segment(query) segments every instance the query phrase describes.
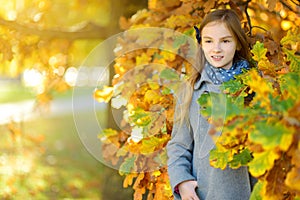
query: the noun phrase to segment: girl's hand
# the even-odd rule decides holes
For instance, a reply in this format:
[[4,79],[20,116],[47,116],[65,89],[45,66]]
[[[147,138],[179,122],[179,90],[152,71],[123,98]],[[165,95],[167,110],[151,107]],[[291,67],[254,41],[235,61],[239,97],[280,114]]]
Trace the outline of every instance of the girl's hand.
[[188,180],[183,182],[178,185],[179,192],[182,200],[200,200],[195,191],[195,190],[197,187],[197,181],[192,180]]

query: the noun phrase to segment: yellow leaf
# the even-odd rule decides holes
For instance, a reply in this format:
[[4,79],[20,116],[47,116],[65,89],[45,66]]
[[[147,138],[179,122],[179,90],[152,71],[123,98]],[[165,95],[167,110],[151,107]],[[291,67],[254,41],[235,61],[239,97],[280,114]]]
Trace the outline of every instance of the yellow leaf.
[[152,90],[156,90],[160,88],[160,85],[156,82],[148,81],[149,86]]
[[161,175],[161,173],[158,169],[157,171],[153,171],[152,174],[153,176],[157,177]]
[[264,75],[276,76],[277,72],[276,71],[275,65],[267,60],[261,60],[258,62],[258,66],[259,70],[261,70],[262,71]]
[[149,9],[154,10],[163,10],[169,8],[175,7],[179,5],[180,5],[181,1],[179,0],[149,0],[148,3],[148,5]]
[[178,27],[189,27],[190,24],[194,24],[197,20],[198,23],[198,20],[189,15],[173,15],[166,19],[164,23],[164,26],[167,28],[176,29]]
[[114,89],[113,87],[103,86],[105,87],[101,90],[97,89],[98,90],[95,90],[94,94],[94,98],[99,102],[107,102],[105,103],[109,102],[113,95]]
[[144,98],[145,102],[151,103],[153,104],[157,104],[160,100],[160,96],[156,91],[152,90],[147,90],[146,94],[145,92],[145,96]]
[[149,56],[145,53],[141,53],[143,54],[141,56],[137,56],[136,59],[136,64],[137,66],[141,65],[148,64],[151,59],[151,56]]
[[153,136],[143,140],[142,142],[141,149],[141,153],[144,154],[151,154],[155,152],[157,150],[162,148],[163,146],[169,139],[168,137],[160,138]]
[[245,84],[249,86],[256,93],[254,98],[253,101],[254,102],[260,102],[260,106],[265,108],[267,109],[271,109],[270,100],[269,95],[275,94],[274,93],[274,89],[272,88],[272,84],[267,80],[262,78],[258,73],[256,70],[250,70],[247,74],[249,75],[247,80],[245,80]]
[[161,57],[162,55],[164,59],[170,61],[174,61],[176,57],[176,54],[175,54],[171,52],[163,51],[160,53]]

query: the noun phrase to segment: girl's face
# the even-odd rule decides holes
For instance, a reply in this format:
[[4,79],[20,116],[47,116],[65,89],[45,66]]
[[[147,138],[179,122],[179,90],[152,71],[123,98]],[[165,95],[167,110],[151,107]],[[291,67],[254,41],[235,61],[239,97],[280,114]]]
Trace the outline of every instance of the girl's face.
[[233,60],[237,47],[237,43],[234,37],[223,22],[211,22],[204,26],[201,33],[201,45],[205,55],[206,60],[213,66],[219,68],[229,69],[232,65]]

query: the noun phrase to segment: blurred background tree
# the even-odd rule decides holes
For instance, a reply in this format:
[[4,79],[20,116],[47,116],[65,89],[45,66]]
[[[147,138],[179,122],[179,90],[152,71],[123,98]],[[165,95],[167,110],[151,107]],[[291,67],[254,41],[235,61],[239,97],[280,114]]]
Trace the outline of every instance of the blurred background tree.
[[39,88],[38,95],[44,95],[43,101],[47,99],[50,91],[55,90],[62,91],[69,88],[63,80],[63,76],[69,67],[75,66],[76,67],[80,66],[87,55],[99,42],[119,32],[119,17],[124,16],[129,17],[138,10],[147,6],[147,1],[113,1],[105,0],[101,1],[91,0],[53,1],[47,0],[37,0],[33,1],[25,0],[16,0],[12,1],[3,1],[0,12],[1,40],[1,63],[0,71],[2,75],[7,75],[11,77],[19,76],[26,69],[34,69],[43,74],[44,80],[43,88]]
[[[65,98],[67,105],[72,105],[71,90],[75,83],[74,78],[68,79],[69,75],[77,69],[92,49],[102,41],[120,31],[118,19],[122,16],[129,17],[141,9],[147,7],[147,1],[131,0],[69,0],[65,1],[57,0],[7,0],[1,1],[0,16],[0,87],[1,94],[0,101],[3,114],[10,108],[10,103],[31,99],[35,101],[34,105],[45,110],[49,109],[54,98]],[[0,130],[1,134],[0,167],[0,199],[49,199],[72,198],[107,199],[123,199],[132,196],[132,191],[122,189],[122,180],[116,171],[102,165],[89,155],[78,138],[71,113],[54,116],[47,112],[38,119],[24,122],[23,119],[17,119],[10,117],[1,120]],[[106,123],[109,117],[105,117],[100,119]],[[100,111],[102,116],[106,116],[106,111]],[[16,104],[12,104],[12,108],[18,108]],[[75,154],[78,159],[73,159]],[[60,97],[58,93],[63,93]],[[31,112],[29,108],[26,112]],[[81,115],[85,115],[85,110]]]

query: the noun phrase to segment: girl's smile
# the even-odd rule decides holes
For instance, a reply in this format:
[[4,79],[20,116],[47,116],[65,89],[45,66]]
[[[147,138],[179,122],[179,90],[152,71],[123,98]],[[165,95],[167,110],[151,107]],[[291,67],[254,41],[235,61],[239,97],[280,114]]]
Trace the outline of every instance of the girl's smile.
[[237,47],[237,43],[234,37],[227,27],[226,27],[224,23],[219,21],[220,22],[211,22],[209,23],[203,28],[202,33],[202,39],[201,43],[203,51],[208,62],[213,66],[218,68],[222,68],[229,69],[232,65],[233,60]]

